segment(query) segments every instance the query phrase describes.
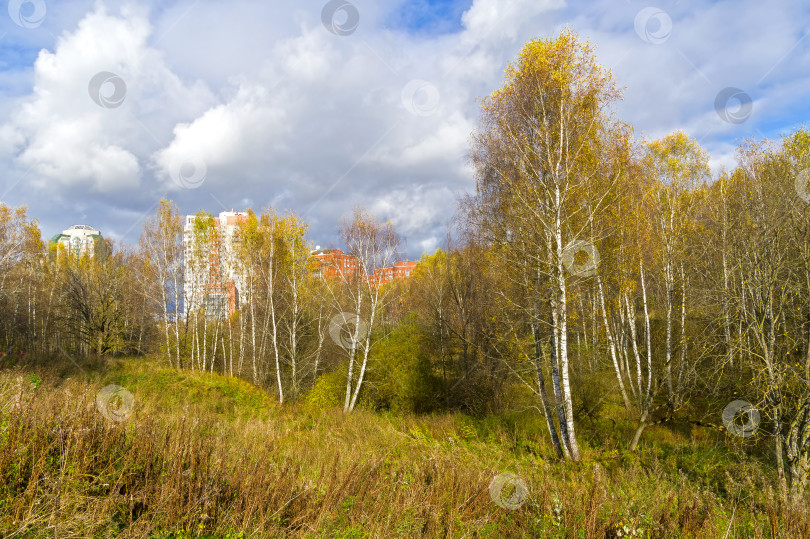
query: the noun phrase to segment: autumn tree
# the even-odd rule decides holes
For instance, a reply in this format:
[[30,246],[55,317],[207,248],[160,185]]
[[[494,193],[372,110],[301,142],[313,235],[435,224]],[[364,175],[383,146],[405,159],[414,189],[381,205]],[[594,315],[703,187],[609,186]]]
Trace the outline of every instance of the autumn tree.
[[201,210],[190,221],[184,242],[184,280],[183,297],[186,340],[190,335],[190,359],[191,367],[206,370],[208,366],[210,349],[209,342],[209,325],[216,325],[222,306],[211,300],[216,290],[212,287],[217,285],[219,281],[218,277],[221,270],[218,257],[212,257],[212,249],[218,249],[218,234],[213,216]]
[[[309,303],[315,296],[308,292],[312,281],[308,279],[309,269],[309,257],[311,250],[311,245],[305,238],[308,227],[298,216],[291,214],[279,218],[279,238],[283,245],[281,255],[283,298],[283,307],[286,314],[281,321],[283,335],[282,346],[287,363],[290,369],[290,381],[294,396],[301,390],[301,383],[308,365],[306,360],[320,353],[317,346],[314,351],[307,344],[306,336],[311,333],[313,323],[317,326],[321,319],[312,320],[313,314],[308,308]],[[321,346],[323,341],[322,331],[317,335]]]
[[45,343],[39,337],[37,329],[42,323],[42,313],[37,314],[36,306],[41,297],[43,253],[43,246],[36,220],[28,221],[26,207],[13,208],[0,203],[0,308],[4,313],[0,327],[0,353],[16,346],[31,349],[38,345],[42,347]]
[[[369,278],[374,275],[374,270],[389,267],[397,260],[399,247],[402,241],[391,222],[382,222],[361,208],[356,208],[351,217],[342,218],[339,231],[348,253],[356,259],[356,269],[351,272],[344,272],[338,277],[341,285],[334,297],[340,312],[351,314],[350,319],[344,321],[350,328],[348,332],[348,345],[345,349],[348,357],[348,371],[343,409],[349,413],[355,408],[365,377],[374,340],[373,331],[380,322],[382,312],[393,295],[394,288],[377,283]],[[354,371],[359,367],[359,372]]]
[[732,279],[728,290],[731,321],[740,326],[740,338],[734,343],[745,366],[753,374],[745,390],[756,395],[754,404],[766,414],[772,424],[772,434],[778,474],[783,492],[799,495],[805,490],[810,469],[810,427],[807,408],[810,401],[810,378],[808,374],[808,320],[810,316],[810,274],[808,270],[808,216],[806,183],[802,183],[802,174],[810,164],[807,157],[810,139],[805,131],[801,130],[780,141],[747,141],[739,150],[739,167],[732,173],[729,185],[729,206],[733,209],[729,219],[728,258]]
[[[659,253],[664,283],[666,342],[664,363],[668,397],[673,408],[679,403],[686,349],[685,334],[685,317],[688,285],[685,279],[684,266],[687,257],[688,239],[695,236],[687,229],[694,221],[690,215],[695,188],[709,176],[708,156],[693,139],[680,131],[648,144],[647,167],[654,180],[651,196],[655,199],[652,205],[654,229],[653,244]],[[681,301],[680,310],[681,332],[679,342],[676,347],[674,331],[676,285],[679,281]],[[679,367],[677,374],[673,377],[673,367],[676,363]],[[682,353],[676,358],[676,348]]]
[[[174,203],[163,198],[158,205],[157,214],[146,221],[139,241],[140,250],[144,261],[143,271],[139,273],[142,293],[162,312],[161,322],[165,341],[165,352],[168,363],[179,368],[181,364],[180,325],[179,315],[182,303],[184,263],[183,242],[183,219]],[[171,352],[174,347],[174,358]]]
[[101,240],[109,243],[105,250],[97,250],[95,254],[84,252],[80,255],[64,254],[58,260],[62,290],[60,317],[65,330],[77,341],[79,351],[100,355],[133,351],[132,342],[137,331],[133,332],[133,327],[139,323],[130,317],[137,309],[129,309],[133,296],[137,295],[134,280],[124,253],[114,251],[108,240]]
[[[651,425],[673,420],[676,410],[684,403],[687,383],[692,380],[695,363],[687,360],[688,343],[687,328],[689,278],[694,272],[694,264],[689,261],[697,254],[695,246],[698,236],[696,201],[700,197],[699,190],[708,175],[708,156],[695,141],[681,131],[644,145],[638,157],[626,152],[622,162],[617,195],[608,209],[595,220],[598,229],[615,228],[610,240],[601,242],[602,261],[596,273],[596,292],[609,354],[625,407],[639,422],[629,448],[635,449],[645,428]],[[664,313],[663,339],[653,334],[651,312]],[[663,350],[654,349],[653,341],[663,340]],[[665,400],[656,402],[661,394]]]
[[409,289],[409,307],[415,310],[421,327],[426,329],[427,342],[437,352],[439,367],[446,398],[449,387],[449,377],[452,373],[450,362],[452,351],[451,338],[449,334],[448,313],[450,309],[450,286],[448,253],[440,249],[432,254],[424,254],[411,278],[411,285]]
[[[570,275],[565,263],[568,249],[589,238],[588,213],[598,211],[600,196],[586,195],[592,187],[611,184],[597,180],[603,172],[602,160],[611,156],[604,150],[614,135],[614,123],[609,116],[609,107],[619,96],[611,75],[595,62],[592,45],[581,43],[573,32],[567,30],[554,40],[533,40],[525,45],[517,60],[507,68],[504,85],[483,101],[480,128],[474,136],[472,156],[477,178],[476,220],[505,259],[520,292],[512,303],[531,329],[537,365],[538,390],[553,440],[559,441],[558,452],[573,460],[580,460],[580,453],[576,439],[569,369],[569,345],[568,340],[569,306],[568,290]],[[551,419],[551,402],[543,396],[542,375],[546,367],[550,368],[559,436]],[[582,210],[585,198],[596,201],[588,210]]]

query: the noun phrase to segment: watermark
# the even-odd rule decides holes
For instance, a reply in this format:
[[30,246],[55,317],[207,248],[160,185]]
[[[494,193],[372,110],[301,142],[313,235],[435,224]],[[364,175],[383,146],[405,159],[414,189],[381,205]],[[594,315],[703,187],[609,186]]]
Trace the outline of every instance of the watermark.
[[46,5],[44,0],[12,0],[8,2],[8,13],[12,21],[19,26],[25,28],[37,28],[44,22],[47,10]]
[[330,322],[329,329],[329,333],[332,339],[337,345],[346,350],[351,350],[355,337],[355,332],[357,342],[362,341],[368,333],[368,325],[362,317],[358,318],[357,314],[348,312],[341,312],[333,317]]
[[664,11],[656,7],[646,7],[638,12],[634,21],[635,30],[638,36],[644,41],[651,44],[661,44],[667,41],[671,35],[672,27],[672,21],[670,16]]
[[795,181],[795,189],[798,196],[806,203],[810,204],[810,168],[806,168],[797,175]]
[[427,81],[419,79],[414,79],[407,83],[404,87],[401,93],[401,97],[402,103],[406,110],[412,114],[424,117],[432,115],[438,108],[440,101],[440,94],[436,86]]
[[573,240],[563,249],[562,260],[565,267],[572,275],[583,277],[595,276],[600,259],[600,257],[596,247],[589,242],[582,240]]
[[750,403],[743,400],[735,400],[728,404],[722,411],[722,421],[728,432],[735,436],[744,437],[749,437],[754,435],[758,429],[760,421],[760,412]]
[[331,0],[322,8],[321,18],[323,25],[330,32],[339,36],[348,36],[355,32],[359,23],[359,11],[354,5],[346,0]]
[[727,87],[719,92],[715,100],[715,110],[722,120],[731,124],[740,124],[746,121],[750,117],[753,107],[751,97],[741,89],[733,87]]
[[519,477],[510,473],[501,473],[493,478],[489,486],[489,491],[491,499],[500,507],[510,510],[515,510],[521,507],[528,499],[528,488],[525,482]]
[[100,413],[107,419],[116,422],[120,422],[125,420],[132,414],[134,406],[134,397],[131,392],[120,386],[114,384],[110,384],[101,389],[96,396],[96,405]]
[[171,163],[169,169],[169,173],[172,180],[184,189],[195,189],[200,187],[206,179],[207,171],[207,166],[203,159],[198,157],[192,157],[185,160],[177,160]]
[[124,101],[127,91],[127,86],[123,79],[119,76],[111,72],[103,71],[93,76],[90,81],[88,87],[88,92],[92,100],[98,105],[102,107],[111,109],[119,107]]

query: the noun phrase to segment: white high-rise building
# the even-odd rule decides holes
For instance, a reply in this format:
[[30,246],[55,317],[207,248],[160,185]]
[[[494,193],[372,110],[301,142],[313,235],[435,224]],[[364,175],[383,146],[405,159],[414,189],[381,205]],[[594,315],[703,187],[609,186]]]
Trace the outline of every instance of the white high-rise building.
[[95,255],[99,249],[103,248],[103,238],[99,231],[87,225],[80,225],[75,225],[52,237],[48,244],[62,246],[67,254],[78,258],[86,254],[91,257]]
[[187,308],[195,309],[204,306],[208,316],[219,318],[232,314],[246,298],[244,296],[244,278],[238,270],[235,246],[237,241],[239,224],[247,218],[247,212],[220,212],[218,217],[213,218],[213,228],[203,228],[208,237],[202,236],[195,238],[195,225],[196,215],[186,215],[184,231],[185,265],[184,296]]

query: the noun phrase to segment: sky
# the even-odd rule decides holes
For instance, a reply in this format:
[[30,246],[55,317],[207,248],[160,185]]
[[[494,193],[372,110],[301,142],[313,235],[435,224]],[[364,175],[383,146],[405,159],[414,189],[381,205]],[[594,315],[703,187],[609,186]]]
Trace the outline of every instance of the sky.
[[0,12],[0,203],[27,207],[47,238],[74,224],[88,224],[117,241],[136,244],[145,218],[154,214],[159,199],[170,198],[184,214],[267,208],[295,212],[310,224],[308,238],[321,247],[340,247],[337,224],[358,205],[393,223],[405,241],[403,254],[412,260],[443,245],[460,197],[475,190],[473,171],[467,158],[471,135],[479,121],[480,100],[502,85],[504,70],[528,40],[553,38],[568,27],[595,46],[597,61],[611,71],[624,93],[614,112],[633,127],[636,140],[651,140],[682,129],[709,151],[713,172],[734,167],[736,146],[745,139],[778,138],[806,125],[810,116],[810,4],[804,0],[659,1],[461,0],[231,0],[94,1],[90,0],[12,0]]

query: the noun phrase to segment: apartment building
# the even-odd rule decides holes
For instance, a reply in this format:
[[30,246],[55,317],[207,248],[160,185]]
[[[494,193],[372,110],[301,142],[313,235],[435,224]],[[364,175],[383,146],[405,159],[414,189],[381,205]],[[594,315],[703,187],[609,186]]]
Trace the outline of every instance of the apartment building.
[[311,271],[313,276],[322,277],[330,279],[339,279],[337,278],[349,279],[357,274],[360,264],[355,256],[343,253],[340,249],[324,250],[317,248],[311,252],[310,257]]
[[370,279],[375,285],[380,285],[399,279],[410,277],[417,264],[416,262],[406,260],[395,263],[392,267],[376,269]]
[[104,251],[104,241],[100,232],[92,227],[87,225],[76,224],[49,239],[49,249],[53,249],[54,255],[59,253],[63,249],[66,254],[78,258],[84,255],[91,257],[99,255]]
[[[328,250],[318,249],[312,251],[310,256],[311,270],[313,276],[331,279],[343,278],[347,279],[356,275],[360,267],[359,261],[352,255],[347,254],[338,249]],[[394,280],[409,277],[417,265],[416,261],[399,261],[391,267],[375,269],[373,275],[367,277],[372,284],[381,285]]]
[[197,215],[186,215],[184,230],[185,268],[184,283],[184,299],[187,308],[192,310],[203,307],[208,317],[221,319],[231,315],[239,308],[239,304],[248,300],[245,294],[246,289],[243,276],[239,269],[236,251],[239,224],[247,219],[247,212],[225,211],[213,218],[213,223],[197,223]]

